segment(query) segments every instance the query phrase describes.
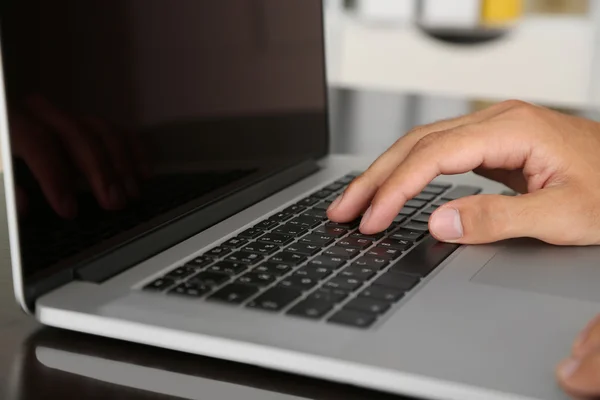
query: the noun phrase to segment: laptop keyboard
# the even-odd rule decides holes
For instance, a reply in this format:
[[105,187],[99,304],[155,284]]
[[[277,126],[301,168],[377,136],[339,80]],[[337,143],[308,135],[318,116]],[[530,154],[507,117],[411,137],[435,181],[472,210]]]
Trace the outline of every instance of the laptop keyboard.
[[251,309],[360,328],[368,328],[460,246],[436,241],[428,232],[428,218],[437,208],[448,201],[479,193],[480,188],[430,183],[418,196],[408,201],[387,231],[374,235],[363,235],[358,229],[360,219],[347,223],[330,222],[326,216],[326,210],[331,203],[357,175],[349,174],[285,209],[273,215],[181,266],[175,268],[144,286],[143,290],[245,307]]

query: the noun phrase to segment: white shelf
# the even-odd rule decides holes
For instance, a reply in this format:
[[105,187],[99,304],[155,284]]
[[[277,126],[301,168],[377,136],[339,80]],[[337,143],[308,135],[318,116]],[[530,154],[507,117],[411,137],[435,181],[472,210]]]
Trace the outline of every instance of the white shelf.
[[593,96],[590,87],[594,49],[594,26],[588,17],[529,17],[524,19],[505,37],[494,42],[475,45],[451,45],[432,39],[410,24],[386,25],[370,23],[365,20],[339,13],[331,13],[328,17],[329,78],[332,84],[340,86],[363,87],[387,90],[413,91],[494,99],[518,98],[534,102],[542,102],[563,106],[588,106]]

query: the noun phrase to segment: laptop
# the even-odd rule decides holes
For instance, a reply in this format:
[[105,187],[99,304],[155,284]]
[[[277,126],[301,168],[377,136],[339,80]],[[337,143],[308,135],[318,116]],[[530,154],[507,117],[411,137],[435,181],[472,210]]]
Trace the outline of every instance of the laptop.
[[45,325],[254,365],[393,393],[433,399],[565,399],[554,380],[554,365],[568,354],[571,341],[600,306],[598,248],[556,248],[525,239],[482,246],[462,246],[437,242],[427,232],[428,215],[449,200],[480,193],[501,193],[506,188],[471,174],[439,177],[407,204],[386,232],[366,237],[357,229],[358,221],[341,224],[326,220],[327,207],[373,159],[330,154],[324,54],[323,6],[319,0],[266,0],[186,1],[150,0],[36,1],[2,3],[1,20],[3,83],[0,129],[15,295],[21,307]]

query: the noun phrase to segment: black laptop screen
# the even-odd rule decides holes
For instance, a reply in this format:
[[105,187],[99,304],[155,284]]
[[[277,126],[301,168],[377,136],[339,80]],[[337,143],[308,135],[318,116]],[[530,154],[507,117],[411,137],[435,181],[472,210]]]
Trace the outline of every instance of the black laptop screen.
[[129,241],[136,228],[152,229],[167,213],[172,219],[208,204],[218,192],[220,197],[299,161],[324,155],[327,150],[327,129],[321,0],[2,0],[0,13],[2,50],[22,256],[26,278],[33,279],[50,268],[71,267],[100,251]]

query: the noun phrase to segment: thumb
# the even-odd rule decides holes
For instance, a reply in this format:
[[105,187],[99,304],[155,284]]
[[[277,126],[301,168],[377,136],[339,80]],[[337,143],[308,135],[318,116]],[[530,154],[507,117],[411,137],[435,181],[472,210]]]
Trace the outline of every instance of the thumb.
[[485,195],[479,195],[467,197],[450,202],[439,208],[431,215],[429,222],[429,228],[432,235],[441,241],[468,244],[488,243],[511,238],[522,237],[532,237],[541,239],[542,235],[547,236],[552,229],[556,230],[565,224],[556,225],[555,217],[548,209],[552,202],[543,194],[544,189],[536,192],[519,196]]
[[557,376],[559,384],[570,394],[575,398],[584,398],[588,399],[600,397],[600,351],[595,351],[588,354],[580,359],[569,359],[562,362],[557,369]]

